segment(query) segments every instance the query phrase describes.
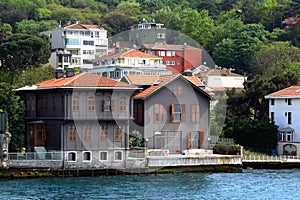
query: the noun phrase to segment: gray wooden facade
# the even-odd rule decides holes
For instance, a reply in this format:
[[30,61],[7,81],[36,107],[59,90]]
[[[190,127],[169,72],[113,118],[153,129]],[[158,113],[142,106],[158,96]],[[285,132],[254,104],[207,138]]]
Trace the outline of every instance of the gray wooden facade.
[[[203,90],[187,80],[181,75],[179,75],[158,87],[154,85],[153,87],[157,87],[152,90],[149,88],[150,92],[143,95],[136,95],[134,98],[134,114],[135,120],[130,129],[135,129],[139,131],[144,135],[145,141],[145,145],[149,149],[167,149],[171,153],[180,153],[185,150],[190,149],[205,149],[209,148],[209,119],[210,101],[211,97]],[[172,105],[177,105],[181,105],[180,120],[172,121]],[[156,105],[159,104],[162,110],[160,116],[157,116]],[[175,94],[174,89],[180,87],[180,94]],[[199,113],[195,113],[194,109],[196,105],[199,109]]]

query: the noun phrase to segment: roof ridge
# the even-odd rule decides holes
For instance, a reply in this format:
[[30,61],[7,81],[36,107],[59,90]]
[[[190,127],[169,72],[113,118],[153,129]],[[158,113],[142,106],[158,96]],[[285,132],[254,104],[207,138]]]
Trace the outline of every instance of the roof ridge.
[[63,86],[67,86],[68,85],[75,80],[82,76],[82,75],[87,73],[88,72],[85,72],[77,74],[77,76],[75,76],[71,77],[71,80],[70,80],[64,84],[63,85]]

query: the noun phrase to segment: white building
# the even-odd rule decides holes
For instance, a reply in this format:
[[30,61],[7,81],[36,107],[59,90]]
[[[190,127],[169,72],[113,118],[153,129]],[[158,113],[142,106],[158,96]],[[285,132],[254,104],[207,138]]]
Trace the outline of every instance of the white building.
[[131,74],[144,75],[149,76],[171,75],[172,71],[166,69],[166,65],[164,65],[161,57],[149,54],[133,49],[130,50],[108,54],[100,57],[94,60],[94,64],[93,69],[88,69],[89,72],[107,77],[118,80],[124,76],[124,75]]
[[107,54],[108,48],[108,44],[107,31],[97,25],[93,25],[81,24],[77,23],[65,27],[61,27],[53,30],[43,32],[43,34],[47,34],[50,38],[52,54],[50,60],[50,64],[56,67],[58,62],[57,52],[61,51],[68,52],[72,55],[69,61],[69,57],[63,58],[64,62],[65,63],[63,67],[71,67],[92,68],[92,64],[90,60],[92,60],[99,56]]
[[299,121],[300,117],[300,86],[292,86],[265,96],[266,99],[269,99],[269,117],[272,122],[273,120],[278,127],[279,125],[278,132],[278,155],[300,155],[300,125]]

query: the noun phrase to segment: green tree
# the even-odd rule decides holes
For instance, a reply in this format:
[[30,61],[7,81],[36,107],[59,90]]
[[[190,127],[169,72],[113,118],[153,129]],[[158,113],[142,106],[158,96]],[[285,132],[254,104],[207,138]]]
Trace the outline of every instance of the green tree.
[[195,10],[188,9],[183,11],[181,15],[184,23],[182,28],[182,32],[188,35],[192,38],[198,42],[205,48],[206,48],[213,37],[215,25],[214,24],[214,20],[209,17],[208,12],[207,10],[203,10],[199,12]]
[[112,30],[111,34],[114,35],[123,31],[125,31],[129,29],[127,28],[134,24],[134,20],[130,17],[129,16],[122,13],[117,12],[113,11],[113,12],[108,13],[102,18],[102,22],[112,29],[110,30]]
[[12,27],[8,24],[4,24],[0,26],[0,44],[1,44],[3,40],[7,37],[12,35]]
[[52,28],[58,27],[58,25],[57,21],[52,20],[50,21],[39,21],[39,22],[32,20],[22,20],[21,22],[17,22],[16,25],[16,33],[22,33],[33,34],[37,34],[44,31],[54,29]]
[[0,69],[3,71],[9,71],[11,78],[11,83],[15,82],[14,81],[14,77],[18,72],[23,70],[29,67],[34,67],[47,63],[50,57],[49,38],[43,35],[16,34],[13,35],[3,40],[2,44],[0,46],[0,55],[1,65]]
[[24,121],[23,123],[24,107],[23,103],[20,99],[20,98],[13,89],[12,85],[7,83],[0,82],[0,102],[1,108],[2,110],[7,112],[8,116],[8,120],[9,130],[12,136],[9,146],[9,150],[12,151],[16,151],[21,147],[23,147],[24,143]]

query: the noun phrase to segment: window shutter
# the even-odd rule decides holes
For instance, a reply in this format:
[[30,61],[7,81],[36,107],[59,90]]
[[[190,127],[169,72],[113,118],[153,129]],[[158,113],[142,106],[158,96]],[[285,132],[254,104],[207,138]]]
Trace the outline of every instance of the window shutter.
[[104,100],[102,100],[102,112],[104,112],[104,106],[105,104]]
[[174,122],[174,104],[172,104],[171,107],[170,111],[171,109],[171,122]]
[[186,105],[185,104],[181,104],[181,121],[185,122],[186,120]]
[[115,109],[115,101],[111,99],[111,111],[114,111]]

